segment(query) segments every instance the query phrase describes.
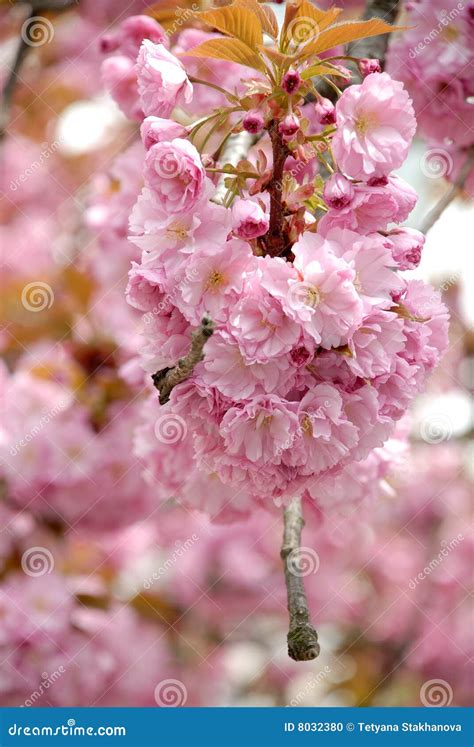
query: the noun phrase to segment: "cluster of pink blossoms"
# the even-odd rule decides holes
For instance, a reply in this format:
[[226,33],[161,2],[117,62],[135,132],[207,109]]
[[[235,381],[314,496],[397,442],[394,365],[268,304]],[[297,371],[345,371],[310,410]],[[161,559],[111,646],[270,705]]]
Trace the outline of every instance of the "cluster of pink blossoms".
[[[412,98],[421,135],[428,141],[430,161],[426,164],[429,176],[441,175],[451,179],[456,177],[466,157],[466,153],[474,144],[474,3],[455,0],[419,0],[405,3],[407,30],[393,38],[390,44],[387,57],[387,68],[391,75],[404,82]],[[467,187],[472,194],[474,187],[472,172]]]
[[[142,250],[141,262],[132,266],[127,294],[130,304],[144,313],[143,365],[150,374],[174,366],[189,350],[192,332],[209,316],[216,328],[191,376],[172,390],[169,402],[160,407],[155,394],[147,406],[146,423],[137,434],[137,451],[159,482],[163,498],[175,495],[216,515],[225,505],[232,513],[249,511],[256,501],[271,505],[302,494],[316,501],[327,487],[382,446],[439,359],[447,343],[447,312],[436,292],[422,282],[405,278],[402,273],[419,265],[424,238],[418,231],[393,226],[406,220],[417,199],[413,189],[393,172],[404,162],[416,127],[411,101],[402,85],[383,73],[373,73],[344,92],[333,109],[334,133],[331,140],[335,171],[323,186],[324,215],[317,220],[307,211],[288,257],[265,255],[256,247],[269,228],[269,201],[266,193],[249,195],[245,189],[230,208],[212,201],[216,186],[184,124],[192,107],[193,86],[181,61],[163,43],[145,38],[139,50],[125,111],[143,112],[144,186],[130,217],[131,241]],[[329,102],[305,105],[301,112],[314,120]],[[291,145],[294,133],[285,133],[294,162],[312,160]],[[123,29],[115,46],[130,47]],[[121,93],[110,87],[120,105]],[[305,185],[313,180],[309,170]]]

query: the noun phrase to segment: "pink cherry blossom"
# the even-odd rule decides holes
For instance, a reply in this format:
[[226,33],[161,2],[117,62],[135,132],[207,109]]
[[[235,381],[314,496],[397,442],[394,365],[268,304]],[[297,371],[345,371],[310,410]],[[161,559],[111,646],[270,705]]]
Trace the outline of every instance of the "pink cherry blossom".
[[414,113],[409,97],[402,84],[397,81],[393,81],[387,73],[374,73],[367,76],[361,85],[352,85],[344,91],[336,106],[338,128],[332,140],[333,152],[341,170],[347,175],[355,179],[368,180],[369,178],[387,175],[402,164],[405,159],[416,128]]
[[148,150],[145,159],[145,179],[146,183],[156,196],[163,210],[168,213],[184,213],[193,208],[203,195],[205,184],[206,174],[198,152],[194,146],[186,140],[176,138],[169,142],[161,142],[154,145]]
[[193,88],[180,61],[161,44],[156,44],[149,40],[145,39],[140,47],[137,62],[138,89],[143,110],[146,116],[169,117],[176,105],[182,102],[187,104],[192,100]]

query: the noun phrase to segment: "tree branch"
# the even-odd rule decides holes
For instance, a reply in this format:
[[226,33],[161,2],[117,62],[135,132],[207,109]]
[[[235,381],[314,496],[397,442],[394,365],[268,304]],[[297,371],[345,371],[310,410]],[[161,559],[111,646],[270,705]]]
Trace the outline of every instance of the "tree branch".
[[268,129],[272,145],[273,163],[273,174],[269,183],[266,188],[270,196],[270,216],[269,229],[264,238],[266,248],[269,255],[273,257],[281,255],[286,249],[287,243],[283,229],[285,216],[283,207],[282,198],[284,170],[284,166],[289,152],[278,130],[278,123],[274,120],[270,125]]
[[444,211],[451,203],[455,198],[459,191],[463,188],[468,177],[474,167],[474,147],[468,153],[466,161],[461,169],[457,178],[443,196],[428,214],[422,223],[419,230],[426,235],[439,219]]
[[214,331],[214,323],[208,318],[204,318],[199,328],[193,332],[190,350],[184,359],[180,359],[177,365],[171,368],[167,368],[152,375],[153,384],[159,391],[159,400],[162,405],[168,402],[172,389],[190,376],[194,368],[203,358],[203,349],[206,342]]
[[284,512],[284,534],[281,555],[284,565],[285,580],[287,589],[288,608],[289,614],[288,651],[289,656],[296,661],[306,661],[315,659],[319,655],[320,649],[317,632],[311,623],[307,599],[302,578],[302,574],[298,572],[297,561],[300,550],[301,538],[301,533],[304,526],[301,499],[295,498]]

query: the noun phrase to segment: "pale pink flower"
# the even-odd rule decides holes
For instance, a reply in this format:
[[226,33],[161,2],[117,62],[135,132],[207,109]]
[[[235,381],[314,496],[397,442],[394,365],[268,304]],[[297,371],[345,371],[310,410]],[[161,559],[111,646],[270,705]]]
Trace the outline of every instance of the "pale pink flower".
[[368,180],[369,178],[387,175],[402,164],[406,157],[416,128],[416,121],[410,99],[402,83],[392,80],[387,73],[374,73],[367,76],[360,85],[352,85],[345,90],[336,105],[337,121],[337,130],[332,141],[333,152],[340,168],[347,175],[355,179]]
[[380,310],[375,310],[363,319],[362,325],[354,334],[348,343],[352,355],[344,360],[354,374],[363,378],[372,378],[392,371],[395,364],[396,356],[404,347],[406,339],[403,333],[404,324],[402,319],[392,312]]
[[166,213],[183,213],[191,210],[203,195],[206,182],[206,174],[199,154],[195,147],[188,141],[180,138],[176,138],[169,142],[161,142],[154,145],[148,150],[145,159],[145,181],[147,185],[153,192],[161,206]]
[[323,347],[336,347],[345,343],[361,321],[363,304],[354,284],[356,277],[355,272],[348,263],[334,254],[330,242],[315,234],[304,234],[292,249],[295,256],[294,266],[299,274],[299,279],[289,281],[286,295],[282,301],[286,312],[294,319],[299,321],[314,340]]
[[248,460],[253,463],[262,465],[268,463],[277,464],[281,462],[281,450],[288,448],[298,428],[298,419],[296,413],[296,405],[282,400],[275,396],[268,396],[254,399],[242,407],[233,407],[225,415],[222,420],[220,431],[224,439],[228,454],[241,460]]
[[237,343],[228,336],[221,333],[215,333],[206,344],[204,362],[195,369],[207,386],[216,388],[225,396],[235,400],[249,399],[261,394],[280,393],[281,388],[285,393],[290,387],[290,381],[293,371],[286,356],[275,357],[264,363],[253,362],[249,364],[245,359]]
[[236,339],[245,358],[249,362],[266,362],[276,357],[287,353],[297,344],[301,334],[301,327],[286,315],[279,300],[273,297],[261,287],[257,278],[255,283],[245,288],[243,296],[232,310],[229,319],[229,327]]
[[249,199],[239,199],[234,201],[232,208],[232,226],[234,234],[238,237],[245,240],[252,240],[267,233],[269,226],[269,217],[265,212],[257,201]]
[[135,62],[141,45],[144,39],[148,39],[153,43],[167,44],[168,38],[163,28],[153,19],[149,16],[141,15],[134,15],[127,18],[121,23],[117,31],[102,36],[100,40],[100,48],[103,53],[115,52],[119,50],[121,54],[127,55]]
[[411,270],[416,268],[419,264],[421,260],[422,249],[425,243],[425,236],[419,231],[409,228],[402,228],[391,231],[387,236],[394,261],[400,270]]
[[128,302],[135,308],[144,312],[153,310],[163,301],[165,292],[164,287],[166,280],[163,272],[158,270],[151,265],[142,264],[138,265],[136,262],[132,262],[132,268],[129,273],[129,280],[126,291],[126,297]]
[[180,284],[176,303],[184,315],[190,322],[199,323],[205,314],[209,314],[214,321],[225,321],[228,316],[229,310],[236,302],[242,290],[244,279],[244,273],[249,270],[254,258],[247,243],[234,238],[220,247],[199,245],[187,264],[186,271],[186,279]]
[[188,78],[185,69],[179,60],[165,48],[163,44],[155,44],[149,40],[145,39],[142,44],[138,55],[137,64],[138,89],[143,110],[146,116],[151,115],[167,118],[178,104],[189,103],[192,99],[193,87]]
[[140,128],[140,132],[144,147],[148,150],[153,145],[160,142],[173,140],[177,138],[186,138],[187,132],[183,126],[171,120],[153,116],[148,116],[143,121]]

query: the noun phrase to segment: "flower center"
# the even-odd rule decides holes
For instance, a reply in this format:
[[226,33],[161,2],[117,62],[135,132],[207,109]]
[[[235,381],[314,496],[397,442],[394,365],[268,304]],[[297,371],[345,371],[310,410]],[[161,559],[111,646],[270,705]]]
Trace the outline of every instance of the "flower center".
[[445,26],[442,31],[441,35],[446,41],[451,42],[456,40],[459,36],[459,32],[457,28],[453,26]]
[[307,415],[305,415],[302,420],[301,423],[301,429],[304,435],[306,435],[312,437],[313,435],[313,430],[311,418]]
[[206,285],[206,289],[212,292],[216,292],[221,286],[225,284],[225,279],[224,275],[217,270],[213,270],[208,277],[207,283]]
[[379,125],[378,117],[372,112],[361,112],[355,121],[355,125],[356,129],[359,134],[364,135],[373,130]]
[[171,238],[174,234],[179,240],[184,240],[188,237],[188,233],[185,227],[177,222],[172,224],[168,227],[166,232],[168,237]]
[[321,294],[318,288],[314,286],[310,286],[310,287],[306,289],[306,292],[304,300],[304,304],[312,308],[316,308],[320,303],[322,299]]

